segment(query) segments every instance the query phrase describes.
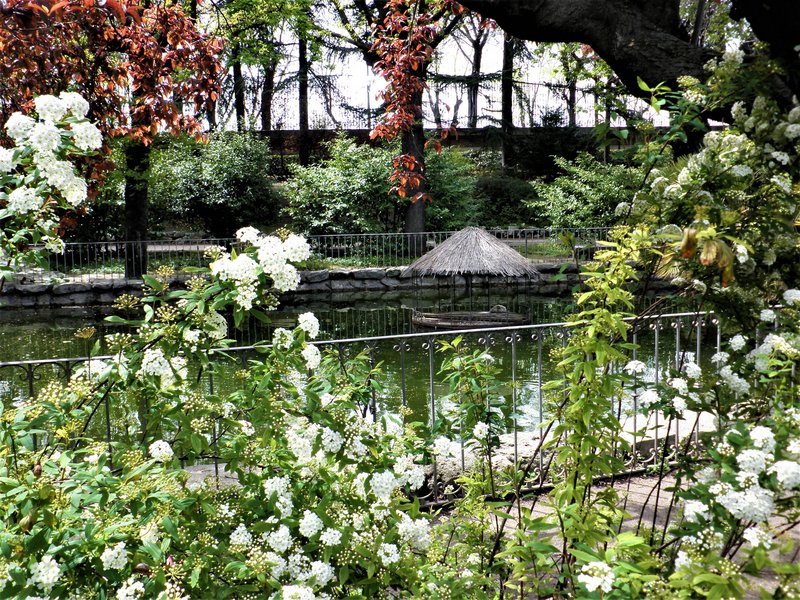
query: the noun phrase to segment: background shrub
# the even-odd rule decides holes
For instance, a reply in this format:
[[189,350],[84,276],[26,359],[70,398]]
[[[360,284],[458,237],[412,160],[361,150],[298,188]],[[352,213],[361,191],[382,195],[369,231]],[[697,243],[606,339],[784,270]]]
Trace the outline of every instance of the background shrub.
[[[391,191],[390,177],[392,158],[397,152],[397,147],[360,145],[344,135],[340,135],[328,145],[329,158],[316,165],[305,167],[296,166],[292,170],[293,177],[286,184],[288,200],[286,212],[291,219],[293,228],[311,235],[343,233],[393,232],[402,230],[405,205]],[[426,209],[426,226],[428,230],[453,230],[479,221],[482,210],[482,204],[475,191],[474,163],[459,150],[446,148],[440,153],[431,152],[426,155],[426,173],[430,192],[433,199]]]
[[154,233],[170,227],[182,228],[199,226],[213,236],[222,237],[232,236],[237,229],[246,225],[265,227],[276,224],[283,197],[268,174],[271,157],[269,141],[256,135],[220,132],[211,135],[207,144],[195,142],[192,138],[165,138],[153,149],[149,183],[149,196],[151,215],[151,229]]
[[609,163],[600,162],[587,153],[581,153],[573,162],[556,156],[554,160],[564,173],[548,183],[541,182],[533,183],[537,198],[530,203],[531,210],[543,217],[547,225],[555,227],[599,227],[612,225],[616,218],[614,212],[618,202],[629,201],[641,182],[641,175],[638,169]]

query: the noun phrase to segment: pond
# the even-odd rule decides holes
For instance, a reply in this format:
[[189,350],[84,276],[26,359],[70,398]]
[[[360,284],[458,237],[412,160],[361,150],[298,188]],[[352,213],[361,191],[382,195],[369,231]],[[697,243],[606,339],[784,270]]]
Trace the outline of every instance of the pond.
[[[489,302],[528,316],[532,322],[542,324],[562,321],[571,309],[569,299],[542,297],[528,294],[525,290],[493,291],[490,296],[454,297],[450,295],[429,296],[399,295],[392,300],[348,296],[319,298],[301,305],[288,305],[272,314],[272,324],[268,327],[253,323],[235,334],[242,346],[271,336],[271,327],[293,327],[298,314],[312,309],[321,322],[320,340],[353,340],[346,343],[323,344],[323,348],[351,355],[367,349],[374,364],[380,366],[383,391],[376,400],[380,410],[397,412],[404,403],[410,408],[414,420],[428,422],[432,409],[439,411],[448,389],[440,370],[444,358],[436,339],[452,339],[453,335],[441,332],[407,337],[413,330],[410,320],[412,308],[427,310],[486,309]],[[546,397],[540,384],[556,377],[551,351],[565,342],[566,330],[560,327],[542,327],[517,331],[475,332],[465,335],[466,344],[486,350],[500,369],[498,394],[505,401],[508,429],[523,430],[534,428],[546,413]],[[79,357],[87,354],[86,342],[75,337],[78,327],[93,326],[102,334],[113,331],[116,326],[103,322],[110,309],[78,310],[59,309],[50,311],[0,311],[3,336],[0,346],[0,362],[30,359]],[[678,361],[677,349],[690,348],[694,357],[696,343],[690,320],[684,319],[684,325],[677,327],[670,321],[657,329],[645,327],[636,338],[641,347],[638,357],[649,365],[648,379],[665,377]],[[22,396],[51,376],[41,372],[37,373],[37,381],[26,381],[19,372],[12,374],[6,369],[0,369],[0,394]],[[241,366],[237,363],[220,366],[215,381],[218,392],[232,391],[236,379],[227,375]],[[701,331],[704,348],[715,347],[715,338],[709,327]],[[352,339],[371,336],[383,338],[365,342]]]

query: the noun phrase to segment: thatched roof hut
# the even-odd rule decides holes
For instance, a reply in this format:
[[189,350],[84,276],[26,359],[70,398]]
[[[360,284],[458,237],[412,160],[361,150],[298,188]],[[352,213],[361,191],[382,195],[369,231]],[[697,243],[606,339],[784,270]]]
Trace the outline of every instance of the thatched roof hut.
[[404,275],[421,276],[449,276],[460,275],[465,276],[482,275],[512,277],[528,276],[536,279],[539,274],[530,261],[483,229],[475,227],[468,227],[452,235],[406,268]]

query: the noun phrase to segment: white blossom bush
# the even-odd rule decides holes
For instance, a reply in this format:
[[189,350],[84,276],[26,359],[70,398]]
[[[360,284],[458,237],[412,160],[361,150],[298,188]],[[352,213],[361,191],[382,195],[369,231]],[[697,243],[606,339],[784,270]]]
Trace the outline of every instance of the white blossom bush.
[[87,183],[79,174],[74,163],[77,158],[95,153],[102,146],[102,137],[96,126],[85,118],[90,105],[77,93],[62,92],[58,97],[47,95],[34,98],[36,116],[29,116],[16,111],[4,125],[5,133],[13,143],[13,147],[0,147],[0,283],[11,278],[24,266],[45,265],[48,254],[64,252],[64,245],[59,235],[59,221],[64,212],[75,209],[83,204],[87,197]]
[[[208,356],[223,355],[228,344],[226,308],[240,321],[275,303],[282,286],[279,273],[292,273],[290,260],[304,260],[308,245],[296,235],[282,239],[247,229],[238,234],[243,245],[238,252],[214,251],[210,268],[198,271],[185,290],[170,290],[165,272],[146,279],[148,294],[140,301],[125,296],[117,304],[129,314],[139,311],[141,319],[112,318],[133,328],[133,334],[113,334],[106,340],[114,355],[76,370],[68,384],[50,383],[32,401],[3,408],[0,417],[0,494],[15,501],[2,504],[0,571],[0,593],[3,597],[244,598],[420,597],[429,580],[419,569],[433,541],[429,521],[411,497],[425,485],[422,444],[411,426],[390,415],[373,420],[367,411],[376,375],[364,355],[349,360],[344,374],[337,359],[323,355],[311,342],[320,330],[313,313],[302,314],[295,330],[276,330],[274,344],[259,346],[257,357],[238,373],[238,386],[229,393],[209,390],[200,374],[215,367]],[[182,465],[210,461],[214,456],[239,483],[220,488],[212,481],[191,484]],[[108,409],[112,443],[107,443],[102,417]],[[458,573],[438,571],[438,582]]]

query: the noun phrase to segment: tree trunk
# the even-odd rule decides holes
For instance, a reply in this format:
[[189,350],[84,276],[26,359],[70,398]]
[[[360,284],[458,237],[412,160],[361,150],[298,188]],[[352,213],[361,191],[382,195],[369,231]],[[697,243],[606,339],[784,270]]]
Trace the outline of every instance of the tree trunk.
[[506,168],[510,162],[508,159],[512,153],[511,144],[511,135],[514,127],[513,120],[513,92],[514,58],[516,47],[516,40],[507,33],[504,36],[502,61],[501,82],[501,119],[502,141],[502,157],[503,167]]
[[261,128],[262,132],[266,132],[271,131],[272,127],[271,111],[274,94],[276,70],[274,62],[273,63],[262,65],[264,75],[264,79],[261,91]]
[[477,128],[478,124],[478,103],[481,79],[482,53],[485,39],[482,35],[478,35],[472,42],[473,57],[470,78],[467,88],[468,114],[468,127],[473,128]]
[[[419,186],[406,188],[407,197],[412,199],[406,209],[404,224],[404,233],[423,234],[425,230],[425,200],[421,198],[415,200],[415,197],[426,194],[427,190],[427,184],[424,178],[425,173],[424,166],[424,152],[425,138],[421,116],[422,94],[419,93],[415,102],[420,116],[415,122],[411,129],[403,134],[401,141],[401,152],[410,155],[416,159],[418,167],[424,176]],[[409,255],[414,256],[421,256],[425,250],[425,235],[420,235],[409,236]]]
[[299,70],[298,74],[299,96],[298,115],[299,113],[299,132],[298,155],[299,163],[303,166],[307,166],[310,161],[310,149],[309,118],[308,109],[309,105],[308,88],[308,78],[310,65],[308,55],[308,46],[307,41],[301,38],[299,41]]
[[569,127],[576,127],[577,100],[577,83],[575,79],[571,79],[567,84],[567,102],[568,124]]
[[245,84],[242,69],[242,65],[237,56],[233,63],[234,91],[234,102],[237,130],[239,132],[245,131],[246,119]]
[[125,276],[129,279],[137,279],[147,272],[147,247],[146,242],[148,235],[148,199],[147,172],[149,168],[150,147],[137,140],[130,140],[126,147],[125,196],[125,230],[126,234],[125,261]]

